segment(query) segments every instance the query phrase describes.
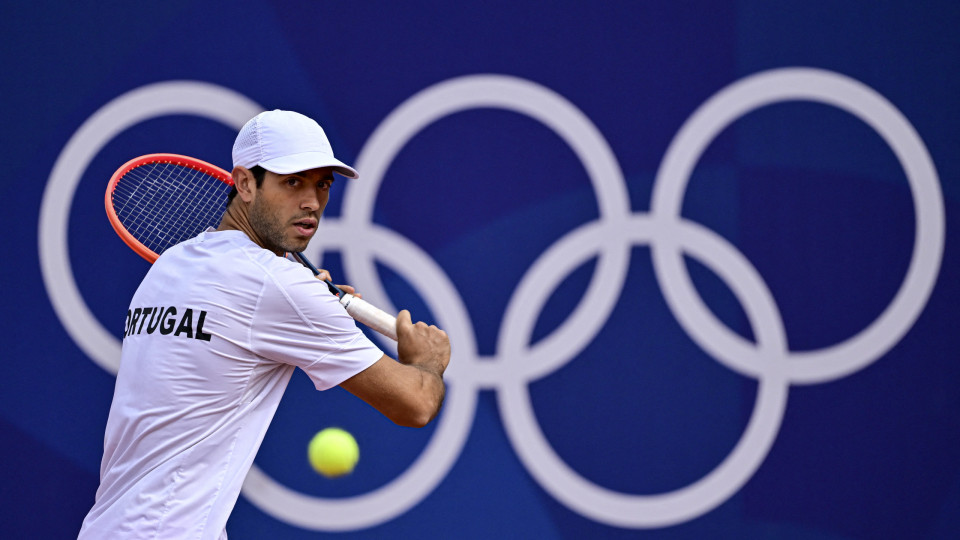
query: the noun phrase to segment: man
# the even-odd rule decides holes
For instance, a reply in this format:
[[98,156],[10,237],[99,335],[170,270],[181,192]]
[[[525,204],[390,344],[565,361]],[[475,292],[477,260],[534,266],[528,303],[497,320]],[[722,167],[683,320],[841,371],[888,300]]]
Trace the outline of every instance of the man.
[[132,299],[115,392],[107,424],[100,485],[94,505],[84,521],[79,538],[226,538],[225,525],[294,368],[305,370],[320,391],[340,385],[400,425],[422,427],[439,412],[445,392],[442,376],[451,356],[448,338],[441,329],[412,321],[406,309],[397,318],[398,362],[387,356],[364,335],[325,286],[310,271],[284,257],[287,252],[302,251],[316,231],[336,173],[355,179],[358,173],[335,158],[323,130],[315,121],[294,112],[276,110],[259,114],[241,129],[233,149],[235,186],[220,225],[167,250],[151,268]]

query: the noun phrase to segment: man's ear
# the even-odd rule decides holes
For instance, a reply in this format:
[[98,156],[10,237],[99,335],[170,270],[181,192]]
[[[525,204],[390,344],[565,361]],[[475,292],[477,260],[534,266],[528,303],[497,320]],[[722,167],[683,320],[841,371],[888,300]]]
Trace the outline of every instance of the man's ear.
[[250,170],[241,166],[236,166],[232,171],[232,177],[234,185],[237,189],[239,197],[246,203],[250,203],[253,199],[256,188],[256,180]]

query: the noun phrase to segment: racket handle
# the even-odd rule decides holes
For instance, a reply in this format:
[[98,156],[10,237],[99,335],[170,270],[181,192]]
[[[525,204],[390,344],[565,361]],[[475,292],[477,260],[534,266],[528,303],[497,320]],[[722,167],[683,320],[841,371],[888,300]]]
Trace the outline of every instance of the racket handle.
[[339,300],[350,316],[374,330],[391,339],[397,342],[397,325],[396,318],[365,301],[350,294],[343,294]]

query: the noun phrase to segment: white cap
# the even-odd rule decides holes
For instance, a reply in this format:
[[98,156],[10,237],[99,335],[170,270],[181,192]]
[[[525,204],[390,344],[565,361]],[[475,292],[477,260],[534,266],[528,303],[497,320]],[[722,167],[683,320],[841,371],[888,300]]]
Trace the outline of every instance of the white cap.
[[317,168],[333,167],[337,173],[350,178],[358,178],[358,172],[335,158],[330,144],[323,130],[317,122],[301,114],[290,111],[274,110],[260,113],[245,124],[238,134],[232,151],[234,166],[251,168],[257,165],[276,174],[289,174]]

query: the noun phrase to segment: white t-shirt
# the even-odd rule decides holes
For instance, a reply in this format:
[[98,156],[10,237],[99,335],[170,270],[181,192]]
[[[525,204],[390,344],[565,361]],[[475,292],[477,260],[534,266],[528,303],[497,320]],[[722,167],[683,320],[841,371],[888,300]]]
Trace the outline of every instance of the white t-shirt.
[[306,372],[320,391],[335,386],[376,362],[384,354],[357,327],[325,285],[307,269],[256,245],[241,231],[208,231],[165,252],[154,264],[133,297],[128,314],[120,367],[105,434],[100,486],[95,503],[83,523],[79,538],[142,538],[225,539],[225,526],[246,476],[295,367]]

